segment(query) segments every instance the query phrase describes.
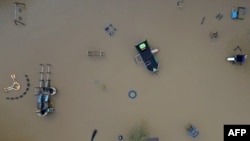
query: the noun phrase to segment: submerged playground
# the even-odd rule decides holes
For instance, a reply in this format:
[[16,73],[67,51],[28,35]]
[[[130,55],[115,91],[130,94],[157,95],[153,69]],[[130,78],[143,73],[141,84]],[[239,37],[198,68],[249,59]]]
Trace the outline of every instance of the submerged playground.
[[81,1],[53,0],[48,1],[28,0],[15,1],[1,0],[0,5],[1,28],[0,39],[2,44],[0,58],[1,69],[0,74],[1,80],[0,85],[2,89],[0,100],[2,113],[0,123],[2,128],[0,140],[18,141],[22,140],[39,141],[49,140],[58,141],[80,140],[89,141],[142,141],[201,140],[205,141],[216,140],[223,140],[224,135],[223,130],[225,124],[250,124],[250,115],[248,111],[250,95],[250,66],[249,62],[250,46],[250,2],[246,0],[220,1],[191,0],[161,1],[144,0],[132,1],[105,0],[101,1],[85,0]]

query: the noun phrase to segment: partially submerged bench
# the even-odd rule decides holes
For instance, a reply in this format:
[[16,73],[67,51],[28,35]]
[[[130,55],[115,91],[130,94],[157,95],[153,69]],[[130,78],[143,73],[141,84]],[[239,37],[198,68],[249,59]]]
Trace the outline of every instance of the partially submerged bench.
[[87,51],[87,55],[90,56],[104,56],[104,52],[100,50],[98,51]]
[[22,18],[21,14],[26,7],[26,4],[24,3],[14,2],[14,21],[15,25],[22,24],[20,25],[25,25],[23,21],[23,16]]

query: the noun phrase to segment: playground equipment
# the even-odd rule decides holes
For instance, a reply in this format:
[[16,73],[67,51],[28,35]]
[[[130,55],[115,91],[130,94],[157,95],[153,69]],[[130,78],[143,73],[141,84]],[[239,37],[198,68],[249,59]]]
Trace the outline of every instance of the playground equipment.
[[103,51],[99,50],[100,51],[87,51],[87,56],[104,56],[105,55]]
[[26,7],[26,4],[24,3],[14,2],[14,21],[15,25],[21,24],[22,25],[26,25],[22,22],[22,18],[23,19],[21,15],[20,15]]
[[[140,54],[138,54],[135,56],[135,60],[137,64],[143,63],[143,60]],[[155,53],[159,52],[159,49],[152,49],[151,52],[153,54],[157,54]]]
[[36,88],[35,91],[35,95],[38,96],[37,101],[37,110],[36,112],[38,116],[43,117],[50,113],[54,112],[55,109],[52,107],[51,98],[50,96],[55,95],[57,91],[56,88],[50,86],[50,69],[51,65],[49,64],[47,64],[47,73],[46,71],[47,77],[45,82],[44,79],[44,65],[42,64],[40,64],[41,68],[40,77],[40,87]]
[[210,37],[211,41],[216,41],[218,37],[218,32],[210,32]]
[[20,83],[18,83],[15,79],[15,74],[11,74],[11,76],[10,76],[13,81],[13,84],[12,85],[8,87],[4,87],[4,92],[6,92],[7,94],[8,91],[15,90],[15,91],[20,90],[21,86]]
[[243,54],[237,54],[237,55],[229,57],[227,57],[227,61],[230,62],[232,62],[234,64],[238,64],[242,65],[246,60],[247,59],[247,55]]
[[205,21],[206,17],[204,15],[204,18],[203,16],[200,24],[203,25]]
[[223,14],[219,13],[216,15],[216,19],[219,20],[221,20],[223,18]]
[[92,133],[91,140],[91,141],[95,141],[94,140],[97,134],[98,130],[96,129],[94,129]]
[[128,93],[128,97],[131,99],[135,99],[137,96],[137,92],[134,90],[130,90]]
[[246,7],[232,7],[231,16],[232,19],[235,20],[244,20],[244,16],[246,13]]
[[105,27],[104,31],[105,30],[106,31],[108,35],[113,36],[114,34],[117,30],[111,23],[109,26]]
[[22,98],[26,95],[29,90],[30,85],[28,75],[25,75],[25,76],[27,83],[26,89],[24,91],[21,95],[12,97],[6,97],[7,100],[16,100]]
[[177,3],[177,7],[181,9],[182,9],[183,5],[183,0],[178,0]]
[[188,136],[189,134],[192,138],[196,138],[199,134],[199,130],[195,127],[193,125],[189,125],[187,129],[187,130]]
[[135,58],[136,63],[138,64],[143,62],[145,67],[151,72],[154,73],[158,71],[158,61],[155,55],[159,50],[157,49],[153,49],[151,50],[149,45],[148,44],[147,40],[146,40],[142,42],[141,42],[135,46],[139,54],[136,55]]
[[123,135],[119,135],[118,138],[119,141],[122,141],[123,139]]

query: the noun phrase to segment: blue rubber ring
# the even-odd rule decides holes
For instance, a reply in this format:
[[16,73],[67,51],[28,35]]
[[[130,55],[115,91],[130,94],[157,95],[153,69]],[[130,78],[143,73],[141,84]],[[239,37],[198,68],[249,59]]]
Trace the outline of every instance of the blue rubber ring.
[[129,98],[134,99],[137,97],[137,92],[134,90],[130,90],[128,93]]

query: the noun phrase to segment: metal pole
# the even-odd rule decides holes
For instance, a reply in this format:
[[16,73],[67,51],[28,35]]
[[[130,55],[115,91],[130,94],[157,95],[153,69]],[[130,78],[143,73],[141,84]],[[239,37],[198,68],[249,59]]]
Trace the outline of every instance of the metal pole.
[[48,64],[47,65],[47,80],[50,80],[50,66],[52,65]]
[[15,5],[21,5],[26,6],[26,4],[24,3],[14,2]]
[[46,87],[50,87],[50,69],[51,65],[49,64],[47,64],[47,74]]
[[16,17],[17,13],[17,6],[15,2],[14,9],[14,20],[18,19],[17,18],[17,15]]
[[42,64],[40,64],[41,68],[40,75],[40,81],[39,79],[40,83],[40,88],[44,87],[43,86],[43,82],[44,82],[43,78],[44,70],[44,65]]
[[45,65],[41,64],[40,63],[41,69],[40,73],[43,73],[44,71],[44,66]]

